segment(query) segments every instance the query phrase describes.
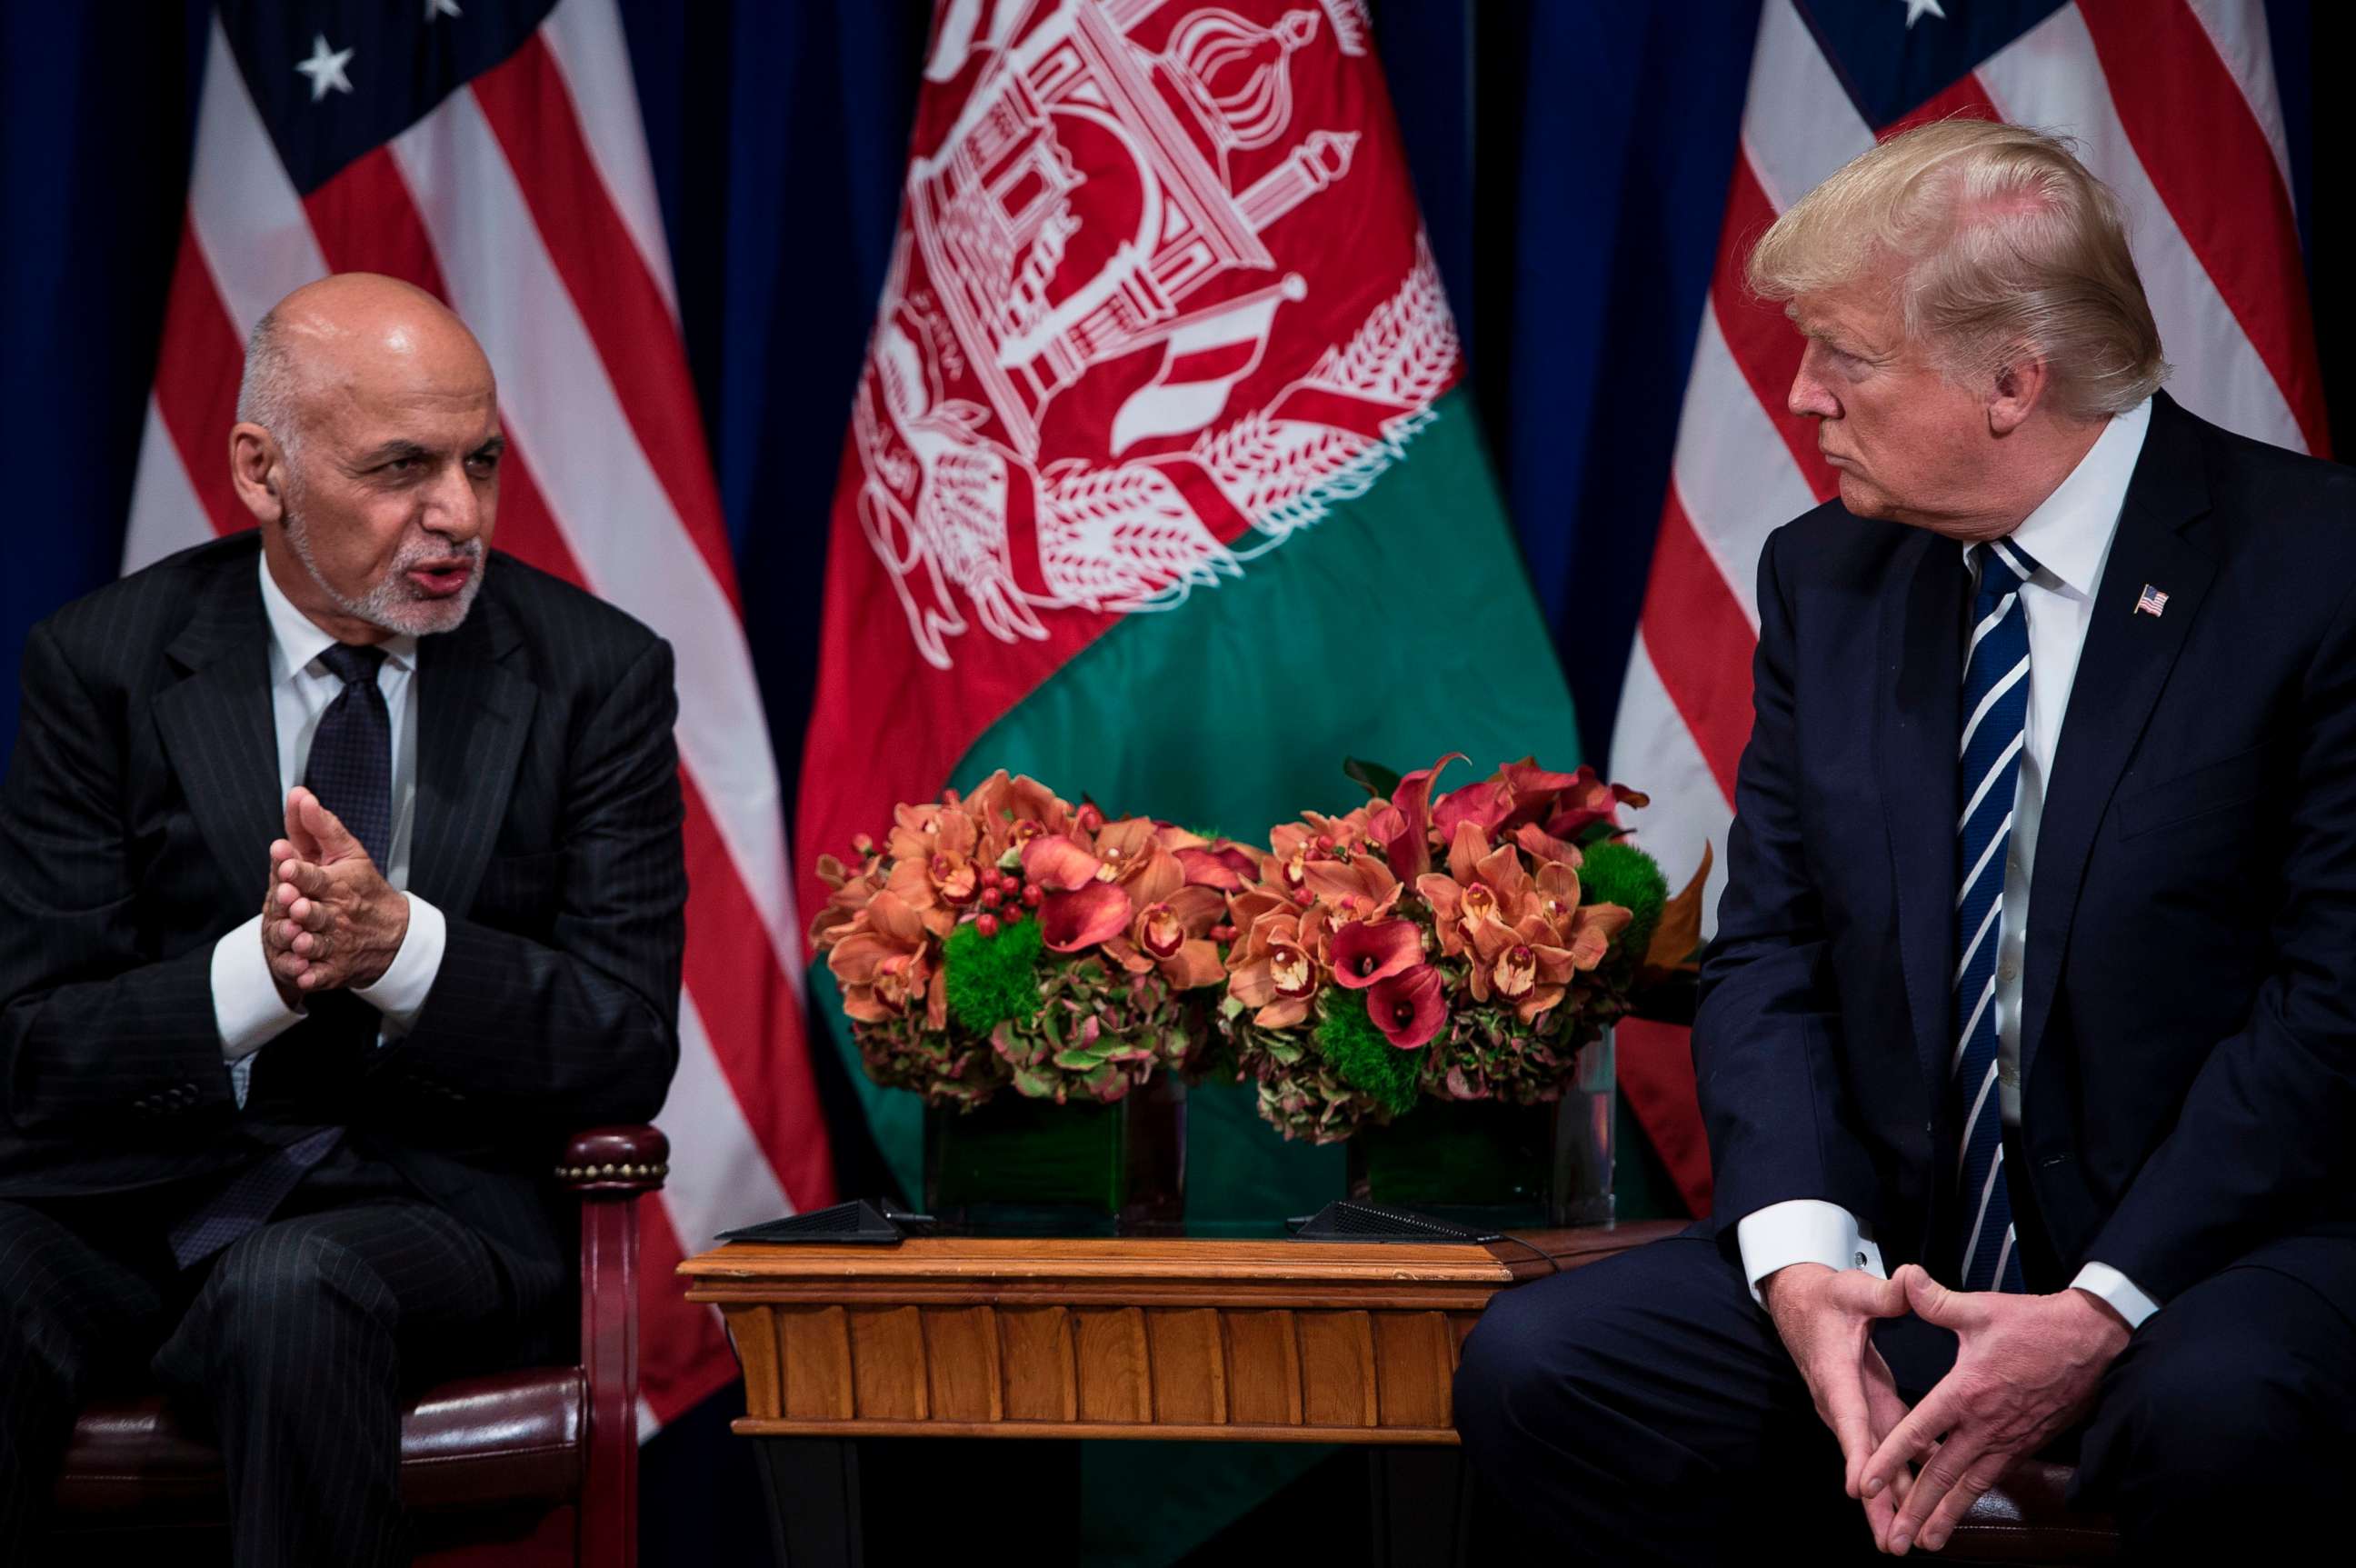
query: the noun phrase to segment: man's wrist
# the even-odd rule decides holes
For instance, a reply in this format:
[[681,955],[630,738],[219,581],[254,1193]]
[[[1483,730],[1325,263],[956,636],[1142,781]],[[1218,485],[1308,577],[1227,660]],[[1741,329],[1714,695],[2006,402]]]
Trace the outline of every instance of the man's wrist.
[[1761,1303],[1772,1315],[1780,1282],[1795,1281],[1804,1283],[1809,1276],[1826,1277],[1837,1272],[1827,1264],[1813,1261],[1802,1261],[1784,1265],[1761,1277],[1754,1284]]
[[411,922],[411,903],[404,894],[387,886],[382,896],[389,900],[391,909],[390,923],[392,931],[389,941],[374,945],[373,950],[381,954],[382,962],[371,962],[369,972],[364,976],[355,969],[350,983],[357,990],[364,990],[379,983],[398,960],[406,940]]
[[2134,1330],[2126,1316],[2116,1306],[2098,1294],[2082,1285],[2074,1285],[2063,1292],[2098,1320],[2104,1330],[2113,1336],[2122,1348]]

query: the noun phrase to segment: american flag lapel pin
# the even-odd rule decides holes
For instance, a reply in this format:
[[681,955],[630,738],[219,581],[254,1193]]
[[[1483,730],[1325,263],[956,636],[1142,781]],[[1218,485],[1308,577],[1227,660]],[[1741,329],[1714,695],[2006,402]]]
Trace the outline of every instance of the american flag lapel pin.
[[2143,587],[2136,605],[2134,613],[2138,614],[2147,613],[2156,618],[2162,616],[2169,596],[2166,593],[2147,583]]

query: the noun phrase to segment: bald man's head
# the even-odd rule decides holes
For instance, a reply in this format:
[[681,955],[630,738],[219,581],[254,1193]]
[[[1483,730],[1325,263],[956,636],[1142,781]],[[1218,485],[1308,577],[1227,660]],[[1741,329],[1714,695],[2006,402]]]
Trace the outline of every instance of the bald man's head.
[[306,403],[339,379],[384,370],[380,356],[402,358],[436,357],[476,368],[486,381],[492,376],[487,361],[466,324],[432,295],[403,281],[372,273],[331,274],[290,293],[258,321],[249,340],[236,408],[237,420],[262,425],[290,453],[300,445]]
[[231,443],[232,475],[241,497],[261,523],[274,579],[312,619],[350,643],[450,629],[462,620],[478,585],[496,507],[499,436],[495,383],[488,361],[466,325],[433,295],[394,278],[349,273],[321,279],[285,296],[259,321],[249,344]]

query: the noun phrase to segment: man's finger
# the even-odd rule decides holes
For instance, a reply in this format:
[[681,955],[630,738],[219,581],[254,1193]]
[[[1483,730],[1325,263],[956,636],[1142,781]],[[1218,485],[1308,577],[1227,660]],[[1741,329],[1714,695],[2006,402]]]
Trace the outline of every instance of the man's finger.
[[300,894],[316,898],[324,897],[329,889],[330,879],[326,870],[319,865],[299,859],[284,863],[279,869],[281,886],[292,886]]
[[1928,1454],[1943,1432],[1955,1420],[1959,1399],[1951,1372],[1887,1435],[1865,1465],[1860,1480],[1869,1496],[1888,1487],[1906,1464]]
[[1911,1264],[1902,1267],[1899,1275],[1910,1310],[1932,1324],[1959,1332],[1980,1326],[1986,1316],[1974,1293],[1953,1291],[1937,1281],[1921,1267]]
[[1845,1484],[1850,1497],[1858,1497],[1862,1466],[1874,1449],[1860,1366],[1843,1360],[1828,1369],[1820,1366],[1811,1371],[1821,1414],[1844,1452]]
[[1902,1316],[1908,1309],[1906,1289],[1896,1280],[1879,1278],[1861,1270],[1845,1270],[1835,1275],[1828,1289],[1835,1303],[1844,1308],[1875,1317],[1892,1317]]
[[1895,1521],[1897,1504],[1891,1495],[1886,1493],[1879,1497],[1864,1499],[1862,1504],[1877,1551],[1888,1552],[1890,1532]]
[[1941,1550],[1976,1501],[2000,1479],[2009,1462],[2010,1455],[1987,1452],[1966,1470],[1958,1484],[1948,1492],[1914,1537],[1925,1550]]
[[[1921,1539],[1928,1520],[1940,1505],[1964,1485],[1984,1455],[1984,1434],[1965,1428],[1950,1435],[1915,1473],[1914,1481],[1899,1510],[1890,1536],[1890,1551],[1901,1554]],[[1975,1493],[1965,1496],[1962,1506],[1966,1508]]]

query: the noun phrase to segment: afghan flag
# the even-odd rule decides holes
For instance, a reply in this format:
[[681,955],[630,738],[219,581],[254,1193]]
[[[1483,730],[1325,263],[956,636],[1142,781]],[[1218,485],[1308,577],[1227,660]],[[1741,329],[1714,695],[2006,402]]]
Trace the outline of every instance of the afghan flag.
[[[895,250],[852,412],[831,523],[820,671],[798,807],[803,909],[826,907],[811,862],[888,828],[893,809],[1011,768],[1072,798],[1251,841],[1304,809],[1345,809],[1364,797],[1339,771],[1346,756],[1408,769],[1462,751],[1478,771],[1530,755],[1557,768],[1577,760],[1572,705],[1506,522],[1463,390],[1462,348],[1422,228],[1361,0],[948,0],[938,7],[914,131]],[[1342,1151],[1286,1144],[1257,1118],[1248,1090],[1208,1088],[1190,1100],[1189,1222],[1258,1230],[1342,1194]],[[920,1194],[917,1100],[867,1084],[845,1034],[838,1038],[887,1161]]]

